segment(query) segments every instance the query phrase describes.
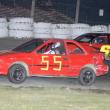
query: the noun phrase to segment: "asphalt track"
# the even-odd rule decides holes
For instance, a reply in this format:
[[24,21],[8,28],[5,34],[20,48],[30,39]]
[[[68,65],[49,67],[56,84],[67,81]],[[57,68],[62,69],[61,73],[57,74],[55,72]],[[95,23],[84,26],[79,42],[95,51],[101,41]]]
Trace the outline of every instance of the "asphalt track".
[[[79,89],[88,89],[92,90],[90,89],[95,90],[110,90],[110,75],[108,74],[109,75],[100,76],[102,77],[97,77],[95,83],[91,86],[84,86],[80,85],[77,78],[56,78],[48,77],[50,78],[44,77],[30,77],[26,79],[26,81],[20,84],[14,84],[8,81],[7,77],[5,76],[0,76],[0,86],[4,86],[19,87],[62,87],[66,88]],[[0,38],[0,50],[8,50],[13,48],[20,44],[29,40],[31,39],[21,39],[5,38]]]

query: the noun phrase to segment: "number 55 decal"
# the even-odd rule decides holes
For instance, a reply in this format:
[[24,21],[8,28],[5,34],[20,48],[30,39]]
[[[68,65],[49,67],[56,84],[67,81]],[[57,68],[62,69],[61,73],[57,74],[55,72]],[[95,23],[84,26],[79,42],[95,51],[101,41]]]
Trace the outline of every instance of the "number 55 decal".
[[58,64],[60,66],[57,68],[53,68],[53,70],[60,71],[61,70],[62,62],[61,61],[57,61],[57,58],[61,58],[61,56],[54,56],[54,64]]
[[41,68],[41,70],[48,70],[49,68],[49,61],[45,58],[48,58],[48,56],[42,56],[42,63],[46,64],[46,67],[45,68]]
[[110,45],[103,45],[100,50],[100,52],[104,52],[106,56],[108,56],[110,52]]
[[[55,64],[59,65],[58,66],[58,68],[53,68],[53,70],[58,71],[62,70],[61,69],[62,63],[62,61],[58,61],[57,58],[61,58],[61,56],[53,56],[54,65]],[[49,62],[48,58],[50,57],[46,56],[42,56],[42,63],[46,65],[45,67],[41,68],[41,70],[48,70],[49,68]]]

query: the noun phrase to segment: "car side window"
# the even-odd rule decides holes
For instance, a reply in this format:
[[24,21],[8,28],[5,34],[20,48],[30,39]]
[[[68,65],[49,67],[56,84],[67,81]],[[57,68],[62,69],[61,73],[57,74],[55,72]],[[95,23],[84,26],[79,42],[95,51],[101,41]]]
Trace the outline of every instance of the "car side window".
[[52,44],[53,43],[48,43],[50,44],[47,44],[40,48],[37,52],[38,53],[42,54],[49,50],[51,48]]
[[67,50],[69,54],[84,54],[83,50],[75,44],[73,43],[68,42],[67,45]]
[[107,36],[98,36],[100,37],[95,37],[97,38],[93,39],[92,43],[99,44],[107,44],[108,40],[107,42]]
[[37,51],[37,53],[46,54],[64,54],[65,56],[66,53],[64,47],[64,45],[60,42],[59,41],[57,42],[48,43],[48,44],[43,46],[42,48]]

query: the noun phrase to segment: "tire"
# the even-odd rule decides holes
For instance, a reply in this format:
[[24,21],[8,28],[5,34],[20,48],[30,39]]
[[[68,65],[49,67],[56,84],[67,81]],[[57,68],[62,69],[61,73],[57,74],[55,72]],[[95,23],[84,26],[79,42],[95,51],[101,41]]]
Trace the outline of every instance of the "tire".
[[24,82],[27,76],[27,72],[24,66],[20,64],[16,64],[12,65],[9,69],[8,75],[8,79],[10,82],[18,84]]
[[80,84],[85,86],[89,86],[93,84],[95,80],[96,76],[96,75],[93,69],[89,68],[90,67],[86,67],[82,69],[80,73],[79,80]]

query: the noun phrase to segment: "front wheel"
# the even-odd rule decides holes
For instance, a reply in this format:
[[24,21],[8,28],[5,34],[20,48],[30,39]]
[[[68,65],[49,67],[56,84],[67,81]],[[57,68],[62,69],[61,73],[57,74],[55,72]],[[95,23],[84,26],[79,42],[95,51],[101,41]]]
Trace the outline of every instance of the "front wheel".
[[20,64],[16,64],[12,65],[9,69],[8,74],[8,78],[10,82],[15,83],[21,83],[25,80],[27,76],[27,72],[24,66]]
[[80,73],[79,80],[82,85],[89,86],[93,84],[95,80],[96,76],[96,75],[93,69],[89,68],[90,67],[86,67],[82,69]]

